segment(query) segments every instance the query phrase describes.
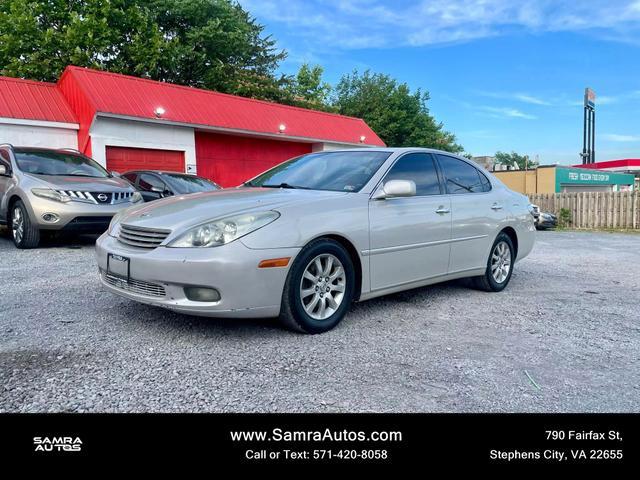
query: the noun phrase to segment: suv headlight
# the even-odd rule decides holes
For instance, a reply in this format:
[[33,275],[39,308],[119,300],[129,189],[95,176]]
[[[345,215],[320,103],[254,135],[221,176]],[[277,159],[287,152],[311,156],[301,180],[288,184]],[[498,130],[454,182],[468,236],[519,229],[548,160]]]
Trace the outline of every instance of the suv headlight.
[[133,194],[130,198],[130,202],[132,203],[136,203],[143,200],[143,198],[140,192],[137,191],[133,193]]
[[70,202],[72,200],[70,196],[63,194],[52,189],[46,188],[33,188],[31,191],[34,195],[43,198],[59,202],[64,203]]
[[167,245],[169,247],[190,248],[197,247],[215,247],[229,243],[258,229],[276,220],[281,215],[275,211],[264,211],[242,214],[228,217],[202,224],[187,231],[179,237]]

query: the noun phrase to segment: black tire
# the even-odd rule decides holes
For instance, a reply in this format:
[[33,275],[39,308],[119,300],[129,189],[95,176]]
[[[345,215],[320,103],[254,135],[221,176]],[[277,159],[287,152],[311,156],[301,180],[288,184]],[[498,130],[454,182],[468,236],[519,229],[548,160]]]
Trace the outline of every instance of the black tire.
[[[284,288],[281,307],[280,320],[282,324],[288,328],[302,333],[313,334],[322,333],[332,329],[343,319],[349,309],[353,299],[356,277],[352,260],[348,253],[342,245],[334,240],[323,238],[314,241],[304,247],[291,266]],[[338,307],[327,319],[316,319],[309,315],[305,309],[301,293],[303,282],[303,276],[308,266],[320,255],[331,255],[339,260],[343,268],[344,292]],[[311,288],[319,289],[311,284]],[[323,300],[328,306],[328,300]]]
[[[40,229],[31,220],[27,209],[21,200],[17,200],[11,207],[10,212],[10,216],[9,229],[13,240],[16,247],[20,249],[28,249],[37,247],[40,241]],[[17,239],[13,227],[14,227],[13,223],[16,209],[20,211],[22,222],[22,233]]]
[[[510,237],[502,231],[496,238],[491,248],[487,262],[487,266],[484,275],[472,278],[473,286],[478,289],[489,292],[498,292],[503,290],[509,283],[513,270],[515,258],[515,250]],[[492,273],[492,257],[497,246],[504,241],[509,250],[510,266],[508,273],[503,281],[499,282],[495,279]]]

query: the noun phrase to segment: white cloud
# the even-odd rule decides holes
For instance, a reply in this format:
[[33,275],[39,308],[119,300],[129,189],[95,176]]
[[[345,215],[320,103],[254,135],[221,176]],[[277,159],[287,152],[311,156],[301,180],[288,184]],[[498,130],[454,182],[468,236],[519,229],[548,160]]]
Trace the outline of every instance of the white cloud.
[[599,136],[603,140],[614,142],[640,142],[640,135],[636,135],[614,134],[603,134]]
[[504,34],[513,30],[534,32],[557,31],[591,31],[603,38],[624,41],[635,38],[640,30],[640,2],[635,0],[524,0],[398,0],[385,2],[381,0],[288,0],[284,3],[280,0],[240,0],[241,4],[263,22],[277,22],[291,27],[292,35],[302,38],[312,47],[320,50],[339,49],[379,48],[402,45],[422,46],[461,42]]
[[523,112],[515,108],[505,107],[496,107],[484,106],[479,108],[483,111],[486,112],[492,116],[499,118],[519,118],[531,120],[537,119],[537,117],[533,115]]
[[529,94],[523,93],[494,92],[493,92],[478,92],[479,95],[487,97],[499,99],[516,100],[524,103],[542,106],[549,106],[553,104],[545,99],[540,98]]

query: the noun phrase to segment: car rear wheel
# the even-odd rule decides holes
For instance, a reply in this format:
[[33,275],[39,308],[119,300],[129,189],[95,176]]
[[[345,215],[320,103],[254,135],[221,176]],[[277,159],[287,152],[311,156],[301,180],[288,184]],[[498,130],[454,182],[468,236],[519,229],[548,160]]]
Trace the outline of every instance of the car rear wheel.
[[340,243],[330,239],[319,239],[306,246],[300,253],[292,265],[285,284],[282,301],[280,320],[287,327],[300,332],[312,334],[325,332],[335,327],[345,316],[353,299],[355,276],[353,264],[348,253]]
[[40,232],[38,227],[32,223],[27,210],[24,204],[20,199],[13,204],[11,208],[11,230],[13,241],[17,248],[24,249],[34,248],[38,246],[40,239]]
[[480,290],[497,292],[503,290],[509,283],[513,270],[513,266],[515,259],[514,248],[510,237],[502,231],[497,237],[491,248],[484,276],[474,277],[474,286]]

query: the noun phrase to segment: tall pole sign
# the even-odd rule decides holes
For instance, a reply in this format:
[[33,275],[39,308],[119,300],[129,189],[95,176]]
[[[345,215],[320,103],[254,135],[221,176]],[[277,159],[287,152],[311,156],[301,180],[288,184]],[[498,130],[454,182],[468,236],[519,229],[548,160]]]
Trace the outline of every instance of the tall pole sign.
[[583,138],[583,149],[581,155],[583,164],[591,164],[595,162],[595,100],[596,96],[594,91],[590,88],[586,88],[584,98],[584,115]]

